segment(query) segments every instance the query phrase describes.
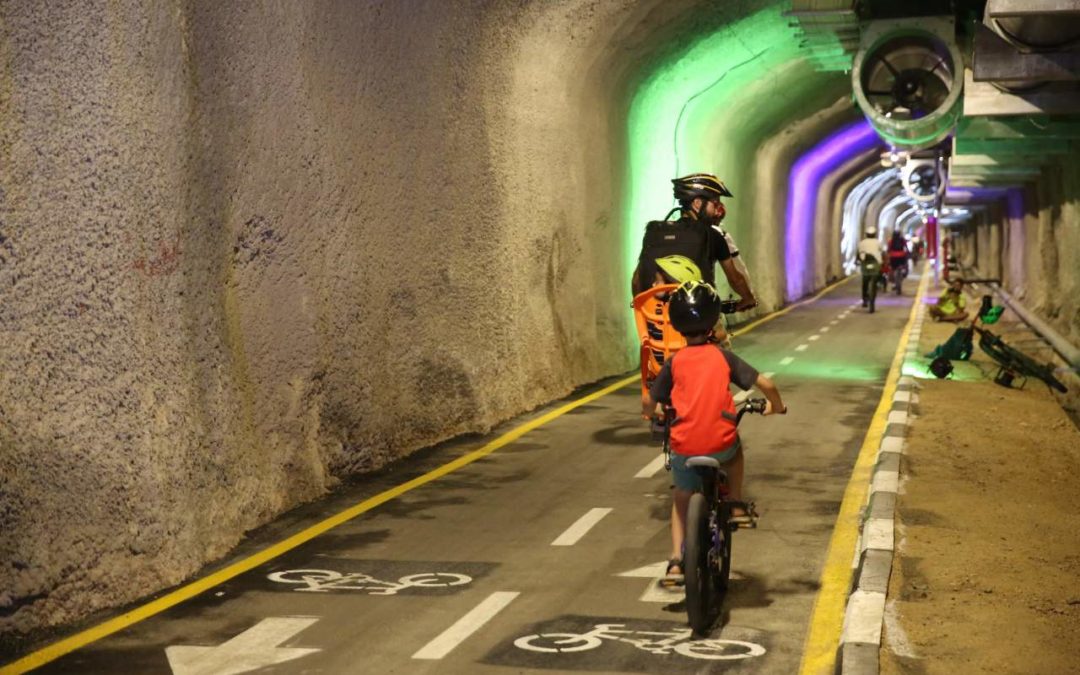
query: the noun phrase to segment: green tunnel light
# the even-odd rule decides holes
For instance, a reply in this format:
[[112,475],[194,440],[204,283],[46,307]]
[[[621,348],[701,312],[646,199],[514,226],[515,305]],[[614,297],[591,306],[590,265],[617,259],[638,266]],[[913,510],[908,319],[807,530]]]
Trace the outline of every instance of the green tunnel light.
[[[780,2],[742,18],[707,36],[648,76],[633,97],[628,114],[628,165],[623,207],[623,260],[628,274],[635,267],[646,222],[662,218],[674,205],[670,180],[677,176],[698,171],[714,172],[724,178],[755,158],[736,154],[740,139],[748,135],[746,122],[766,108],[790,108],[793,104],[784,97],[756,98],[748,90],[789,61],[804,58],[782,13],[788,3]],[[637,339],[629,311],[626,326],[635,357]],[[737,200],[740,186],[731,186]]]

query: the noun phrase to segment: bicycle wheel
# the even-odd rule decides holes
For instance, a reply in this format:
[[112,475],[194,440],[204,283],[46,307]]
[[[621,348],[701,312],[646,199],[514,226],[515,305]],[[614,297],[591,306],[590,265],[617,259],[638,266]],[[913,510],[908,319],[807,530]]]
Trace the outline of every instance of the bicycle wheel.
[[721,502],[718,515],[719,541],[714,554],[719,558],[718,565],[713,569],[716,569],[716,588],[720,591],[717,605],[722,605],[723,597],[726,593],[730,577],[732,550],[732,541],[734,529],[730,523],[730,506],[725,502]]
[[686,602],[689,624],[695,633],[704,634],[709,626],[713,600],[713,574],[709,567],[708,554],[711,547],[711,534],[709,524],[709,510],[705,497],[700,493],[696,493],[691,496],[687,512],[684,569]]

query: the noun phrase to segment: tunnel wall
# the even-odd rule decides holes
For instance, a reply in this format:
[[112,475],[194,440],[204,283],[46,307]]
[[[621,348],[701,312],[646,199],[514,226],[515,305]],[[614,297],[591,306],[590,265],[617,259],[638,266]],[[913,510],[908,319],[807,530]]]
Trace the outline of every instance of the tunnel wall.
[[1076,256],[1080,248],[1080,165],[1069,161],[1048,166],[1037,183],[1010,189],[988,209],[987,214],[976,226],[966,228],[961,236],[962,260],[984,275],[1001,278],[1006,289],[1030,310],[1043,319],[1073,345],[1080,345],[1080,257]]
[[[0,4],[0,150],[5,168],[0,183],[0,447],[0,633],[62,624],[179,582],[233,547],[246,531],[360,473],[462,432],[478,431],[604,377],[632,369],[626,255],[641,239],[625,217],[629,111],[634,90],[660,65],[679,61],[699,36],[774,3],[565,2],[179,4],[164,6],[133,2]],[[739,151],[731,156],[748,183],[748,204],[773,203],[771,212],[740,211],[739,240],[753,258],[768,308],[784,301],[769,248],[782,238],[786,174],[799,151],[849,114],[850,102],[815,115],[818,102],[838,100],[840,80],[816,79],[786,51],[772,66],[809,99],[777,106],[756,117],[752,97],[724,113]]]

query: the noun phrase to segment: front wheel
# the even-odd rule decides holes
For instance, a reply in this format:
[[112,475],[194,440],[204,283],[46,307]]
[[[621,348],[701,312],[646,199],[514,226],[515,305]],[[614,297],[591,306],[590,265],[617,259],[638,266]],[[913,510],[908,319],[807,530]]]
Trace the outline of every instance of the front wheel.
[[711,544],[708,503],[702,493],[694,493],[690,499],[687,513],[684,568],[686,602],[689,624],[693,631],[698,634],[705,634],[709,627],[713,602],[713,575],[709,565],[709,551]]

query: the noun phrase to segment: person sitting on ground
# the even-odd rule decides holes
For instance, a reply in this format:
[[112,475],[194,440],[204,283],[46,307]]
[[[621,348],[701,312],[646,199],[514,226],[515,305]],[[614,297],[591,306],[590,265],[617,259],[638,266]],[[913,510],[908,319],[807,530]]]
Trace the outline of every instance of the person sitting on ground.
[[[687,282],[674,292],[669,305],[669,318],[672,324],[687,340],[687,346],[675,353],[664,365],[643,401],[643,414],[650,416],[659,402],[673,407],[675,416],[670,425],[671,468],[675,485],[671,525],[672,553],[667,570],[668,579],[673,580],[683,574],[682,556],[687,508],[692,494],[703,489],[701,479],[694,470],[686,466],[687,458],[706,455],[716,459],[727,474],[730,499],[742,502],[743,474],[743,451],[736,427],[737,412],[729,385],[733,383],[745,391],[757,386],[768,400],[765,415],[787,412],[775,383],[731,352],[714,343],[713,329],[720,315],[720,297],[711,285],[701,282]],[[750,522],[750,515],[744,509],[732,509],[732,522]]]
[[960,322],[969,318],[966,309],[966,299],[963,293],[963,278],[952,278],[949,283],[949,287],[939,298],[936,305],[930,307],[929,312],[934,321]]

